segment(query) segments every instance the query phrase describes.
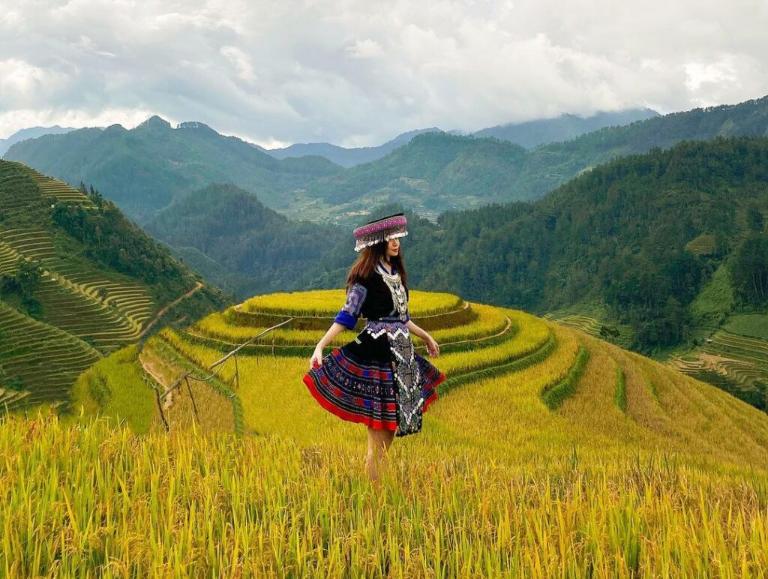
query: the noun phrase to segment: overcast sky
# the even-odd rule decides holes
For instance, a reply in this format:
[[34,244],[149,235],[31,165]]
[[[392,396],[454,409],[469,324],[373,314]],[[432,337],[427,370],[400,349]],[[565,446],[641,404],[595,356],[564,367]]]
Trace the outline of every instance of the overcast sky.
[[188,120],[201,121],[220,131],[271,147],[297,142],[327,141],[344,146],[378,145],[404,131],[432,126],[470,131],[502,123],[549,117],[565,112],[587,115],[595,111],[647,106],[663,113],[717,104],[731,104],[768,95],[768,0],[647,0],[643,2],[615,0],[411,1],[183,1],[138,2],[114,0],[36,1],[0,0],[0,138],[21,128],[38,125],[103,126],[119,123],[130,129],[154,113],[174,123]]

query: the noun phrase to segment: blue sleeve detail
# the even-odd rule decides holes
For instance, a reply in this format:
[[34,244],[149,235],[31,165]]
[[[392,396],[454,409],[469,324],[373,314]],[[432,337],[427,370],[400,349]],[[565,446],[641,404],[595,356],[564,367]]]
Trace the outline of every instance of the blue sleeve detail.
[[352,330],[355,326],[358,319],[354,317],[347,312],[342,310],[336,316],[334,321],[344,326],[348,329]]
[[346,301],[344,305],[336,316],[334,321],[339,323],[349,329],[354,329],[357,321],[361,314],[363,304],[367,294],[367,288],[363,285],[359,283],[355,283],[348,289]]

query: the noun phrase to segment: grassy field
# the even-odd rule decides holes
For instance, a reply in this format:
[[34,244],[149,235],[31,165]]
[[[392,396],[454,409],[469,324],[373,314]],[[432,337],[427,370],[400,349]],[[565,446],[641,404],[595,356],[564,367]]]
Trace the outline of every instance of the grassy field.
[[[356,576],[389,577],[483,576],[665,577],[760,576],[768,563],[768,416],[718,389],[568,325],[542,319],[517,310],[498,308],[497,313],[510,319],[509,331],[493,340],[477,341],[431,360],[449,376],[425,415],[423,432],[393,442],[380,492],[375,492],[363,471],[367,429],[333,416],[318,405],[301,381],[309,356],[252,352],[237,355],[238,382],[233,359],[223,364],[214,384],[198,383],[164,408],[170,431],[160,422],[156,394],[188,370],[200,378],[223,351],[168,328],[150,339],[142,352],[128,348],[99,361],[77,384],[79,411],[72,415],[10,416],[0,427],[0,528],[0,576]],[[195,420],[191,400],[195,400],[200,420]]]

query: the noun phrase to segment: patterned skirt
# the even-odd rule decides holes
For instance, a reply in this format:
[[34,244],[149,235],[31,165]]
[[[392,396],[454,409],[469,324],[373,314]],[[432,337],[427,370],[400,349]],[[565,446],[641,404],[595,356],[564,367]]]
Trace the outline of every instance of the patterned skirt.
[[[322,407],[344,420],[365,424],[373,428],[395,431],[397,437],[421,431],[421,415],[438,397],[437,388],[447,377],[425,358],[414,352],[410,336],[404,324],[377,324],[370,321],[356,339],[339,348],[333,348],[331,352],[324,356],[322,365],[312,369],[304,375],[303,380],[311,393]],[[405,398],[404,381],[410,383],[412,396]],[[404,361],[403,351],[410,353]],[[405,409],[410,409],[406,421]]]

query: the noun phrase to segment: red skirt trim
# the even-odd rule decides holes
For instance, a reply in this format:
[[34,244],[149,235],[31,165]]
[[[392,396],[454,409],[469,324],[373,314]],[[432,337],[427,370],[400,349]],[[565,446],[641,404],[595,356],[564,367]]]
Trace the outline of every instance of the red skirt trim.
[[313,396],[319,403],[324,408],[339,417],[345,420],[357,423],[363,423],[375,429],[385,429],[393,431],[397,429],[397,421],[386,421],[374,419],[358,414],[349,412],[335,405],[321,394],[317,389],[313,380],[309,374],[305,374],[303,380],[306,385]]
[[[316,384],[308,373],[303,376],[303,381],[313,396],[323,408],[343,419],[352,422],[365,424],[375,429],[384,429],[392,431],[396,431],[398,426],[396,421],[387,421],[374,419],[358,414],[352,413],[334,404],[320,393],[317,389]],[[445,381],[447,376],[441,371],[438,377],[433,383],[431,394],[426,398],[421,413],[425,413],[430,405],[439,398],[437,387]]]

